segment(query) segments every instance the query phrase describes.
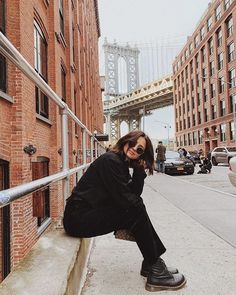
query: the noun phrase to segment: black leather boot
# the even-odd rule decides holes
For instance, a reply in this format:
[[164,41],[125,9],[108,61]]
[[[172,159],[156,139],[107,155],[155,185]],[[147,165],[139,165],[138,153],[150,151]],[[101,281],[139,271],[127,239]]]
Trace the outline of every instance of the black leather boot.
[[147,278],[147,282],[145,287],[147,291],[151,291],[170,290],[176,290],[181,288],[186,284],[186,280],[183,274],[179,273],[173,274],[169,272],[164,262],[161,258],[158,258],[155,264],[151,266],[151,269],[149,273]]
[[[149,263],[144,260],[143,260],[141,268],[140,273],[142,276],[147,277],[151,269],[151,265]],[[174,274],[178,273],[178,269],[177,268],[167,267],[167,269],[170,273]],[[159,259],[163,260],[160,258],[159,258]]]

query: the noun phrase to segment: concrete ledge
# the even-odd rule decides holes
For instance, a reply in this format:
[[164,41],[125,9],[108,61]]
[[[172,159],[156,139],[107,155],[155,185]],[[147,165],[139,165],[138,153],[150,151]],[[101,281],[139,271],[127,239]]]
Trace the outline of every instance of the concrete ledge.
[[20,263],[8,277],[4,280],[0,286],[0,295],[75,295],[80,294],[86,275],[87,271],[86,267],[92,243],[92,239],[80,239],[67,236],[63,229],[57,229],[47,233],[40,238],[25,258]]

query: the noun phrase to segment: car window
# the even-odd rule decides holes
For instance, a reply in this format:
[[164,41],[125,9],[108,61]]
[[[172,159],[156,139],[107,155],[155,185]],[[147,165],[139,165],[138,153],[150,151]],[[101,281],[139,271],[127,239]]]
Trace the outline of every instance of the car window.
[[180,157],[179,153],[174,151],[167,151],[165,156],[166,156],[167,159],[175,159]]
[[221,152],[222,150],[222,148],[217,148],[213,151],[216,152]]
[[231,152],[236,152],[236,147],[227,147],[228,151]]

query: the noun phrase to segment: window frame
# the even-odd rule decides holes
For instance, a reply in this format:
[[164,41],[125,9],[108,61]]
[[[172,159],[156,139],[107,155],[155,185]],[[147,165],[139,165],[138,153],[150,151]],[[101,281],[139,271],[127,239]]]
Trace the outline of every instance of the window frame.
[[[48,49],[47,42],[42,30],[39,25],[35,20],[34,22],[34,62],[35,70],[47,83],[48,73]],[[47,96],[37,87],[35,87],[36,113],[43,117],[48,119],[49,117],[49,101]]]

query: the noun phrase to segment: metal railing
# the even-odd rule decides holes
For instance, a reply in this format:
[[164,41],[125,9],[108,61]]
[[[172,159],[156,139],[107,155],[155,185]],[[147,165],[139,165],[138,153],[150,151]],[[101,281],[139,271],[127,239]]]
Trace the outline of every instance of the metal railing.
[[[85,169],[90,165],[94,158],[94,150],[95,152],[95,158],[104,151],[104,147],[100,144],[96,138],[76,116],[69,108],[67,104],[61,100],[61,99],[40,76],[30,64],[25,59],[5,36],[0,31],[0,52],[8,59],[19,69],[46,95],[61,109],[61,120],[62,126],[61,130],[62,152],[62,171],[40,179],[27,183],[16,186],[15,187],[0,191],[0,208],[5,206],[21,197],[36,191],[50,185],[51,184],[60,180],[63,180],[63,188],[64,202],[69,195],[69,176]],[[69,149],[68,147],[69,143],[68,138],[68,116],[77,124],[81,127],[83,136],[82,137],[83,164],[69,170],[69,157],[68,153]],[[90,152],[91,156],[90,158],[91,162],[87,164],[87,159],[86,155],[87,149],[86,140],[86,136],[90,136]]]

